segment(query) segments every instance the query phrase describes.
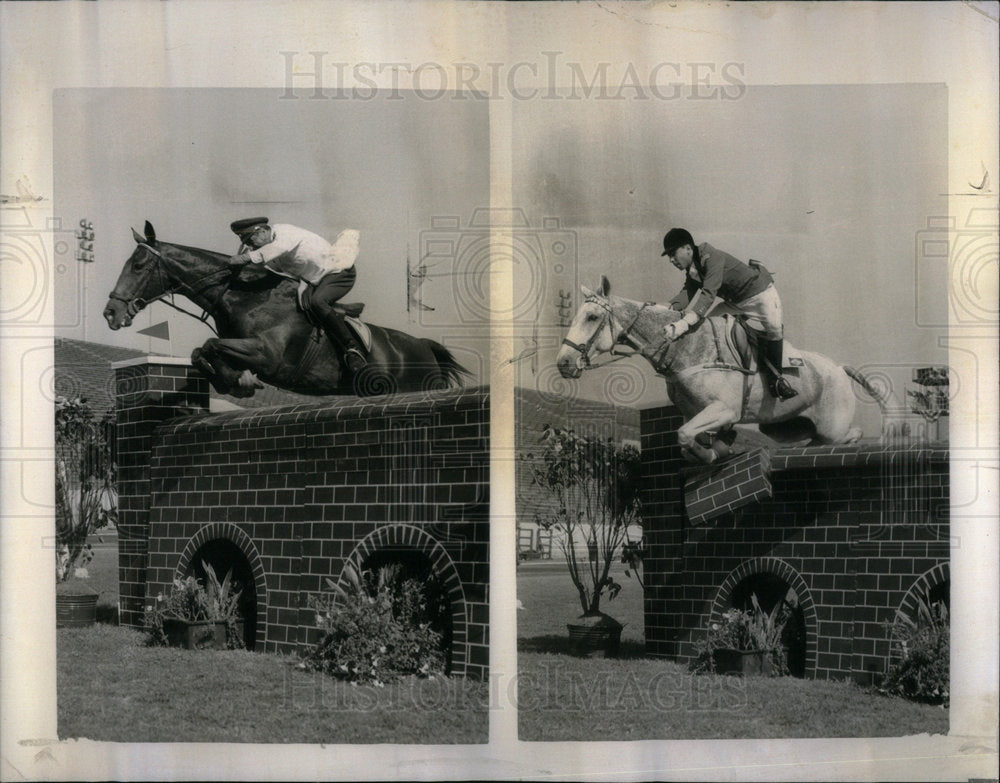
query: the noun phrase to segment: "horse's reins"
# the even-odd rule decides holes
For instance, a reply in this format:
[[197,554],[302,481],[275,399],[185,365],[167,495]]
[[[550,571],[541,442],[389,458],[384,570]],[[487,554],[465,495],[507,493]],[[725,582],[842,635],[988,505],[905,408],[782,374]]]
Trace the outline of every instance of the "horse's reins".
[[[205,310],[200,316],[177,305],[172,299],[173,295],[178,292],[196,296],[210,286],[196,287],[202,282],[216,276],[232,274],[232,269],[225,267],[210,272],[195,280],[193,284],[180,283],[170,286],[164,285],[165,289],[163,293],[149,300],[138,297],[129,300],[117,294],[113,291],[109,294],[109,298],[124,302],[127,312],[133,317],[140,311],[150,304],[160,301],[176,310],[190,316],[203,323],[217,335],[217,331],[212,325],[208,323],[209,311]],[[155,256],[158,260],[150,269],[150,273],[155,269],[162,283],[164,275],[159,260],[164,260],[163,254],[147,243],[140,243],[142,247]],[[224,291],[216,297],[216,305],[224,293]]]

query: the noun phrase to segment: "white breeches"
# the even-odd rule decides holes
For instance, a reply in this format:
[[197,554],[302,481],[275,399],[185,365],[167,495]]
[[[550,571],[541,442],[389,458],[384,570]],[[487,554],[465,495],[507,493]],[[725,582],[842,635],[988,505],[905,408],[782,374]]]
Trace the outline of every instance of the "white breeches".
[[767,339],[772,340],[782,339],[783,335],[782,305],[776,289],[772,283],[762,292],[738,303],[733,306],[748,317],[749,321],[748,325],[758,331],[762,331]]

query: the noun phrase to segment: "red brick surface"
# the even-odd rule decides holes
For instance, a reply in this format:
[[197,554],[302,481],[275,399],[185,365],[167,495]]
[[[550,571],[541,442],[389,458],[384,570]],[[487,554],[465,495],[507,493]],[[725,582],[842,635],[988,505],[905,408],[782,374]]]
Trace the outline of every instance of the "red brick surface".
[[[806,625],[806,676],[821,678],[852,676],[866,683],[885,668],[890,647],[884,623],[914,603],[917,594],[949,580],[949,469],[947,448],[886,449],[878,445],[831,446],[776,450],[770,457],[771,495],[711,518],[698,513],[707,498],[719,498],[732,487],[718,488],[722,475],[682,488],[680,476],[691,468],[680,455],[675,433],[682,418],[670,407],[641,411],[644,490],[644,531],[650,550],[645,562],[646,643],[648,652],[689,662],[709,623],[727,609],[731,593],[743,579],[758,573],[776,574],[799,594]],[[762,477],[749,473],[740,481],[728,472],[743,498],[763,489]],[[745,460],[760,465],[766,477],[766,458],[748,455]]]
[[771,496],[770,469],[770,455],[767,450],[758,448],[726,460],[723,464],[695,470],[687,475],[685,482],[685,501],[687,516],[692,525],[697,525]]
[[[325,579],[338,580],[346,562],[363,563],[366,555],[383,548],[424,552],[444,579],[453,609],[452,672],[485,678],[488,664],[489,402],[485,389],[470,389],[343,401],[182,417],[161,424],[154,398],[123,396],[120,402],[119,451],[133,467],[134,476],[123,486],[135,556],[129,562],[129,613],[123,612],[123,623],[135,625],[140,618],[134,611],[190,568],[198,546],[219,537],[235,543],[251,565],[257,602],[256,649],[297,651],[315,638],[314,615],[308,608],[308,597],[325,589]],[[159,385],[157,373],[152,370],[143,388]],[[145,554],[145,569],[137,566]]]

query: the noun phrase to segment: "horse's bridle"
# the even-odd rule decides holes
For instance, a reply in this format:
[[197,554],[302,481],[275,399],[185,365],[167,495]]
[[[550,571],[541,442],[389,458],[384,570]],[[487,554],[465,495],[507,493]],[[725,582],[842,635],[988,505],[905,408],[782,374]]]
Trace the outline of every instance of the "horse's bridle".
[[[615,353],[614,347],[627,340],[638,350],[642,347],[630,333],[642,312],[653,303],[649,302],[644,302],[628,325],[622,328],[616,336],[614,330],[614,325],[616,318],[609,304],[594,294],[585,297],[584,302],[597,304],[605,311],[605,315],[601,323],[585,343],[577,343],[565,338],[561,342],[581,354],[584,368],[591,369],[598,368],[633,355],[633,353]],[[598,336],[605,327],[610,329],[612,340],[611,354],[616,357],[599,365],[592,362],[590,356],[590,352]]]
[[[174,293],[182,293],[191,298],[197,295],[209,287],[208,285],[197,287],[200,283],[216,276],[232,275],[233,271],[229,266],[206,274],[190,285],[182,282],[168,285],[169,277],[163,285],[164,291],[160,295],[148,300],[138,297],[127,299],[113,291],[109,294],[109,298],[123,303],[129,316],[133,317],[148,305],[159,301],[208,325],[213,332],[218,333],[207,321],[209,313],[206,309],[200,316],[175,304],[172,300]],[[138,244],[157,259],[146,271],[141,278],[139,288],[144,287],[149,275],[155,270],[159,277],[160,283],[164,282],[165,275],[160,262],[165,259],[161,252],[146,242]],[[225,292],[223,291],[216,298],[216,305]]]

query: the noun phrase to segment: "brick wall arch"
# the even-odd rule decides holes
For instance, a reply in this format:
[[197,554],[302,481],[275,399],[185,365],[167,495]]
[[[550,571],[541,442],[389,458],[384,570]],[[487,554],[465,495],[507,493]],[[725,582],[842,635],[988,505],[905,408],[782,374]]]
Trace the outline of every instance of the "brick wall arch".
[[[468,662],[468,637],[466,600],[461,578],[451,557],[439,541],[420,528],[409,524],[392,524],[375,530],[359,542],[345,561],[345,569],[350,564],[359,573],[365,561],[373,554],[387,550],[414,550],[426,555],[435,573],[442,579],[447,592],[452,612],[452,674],[465,675]],[[338,581],[341,587],[346,587],[343,571]]]
[[924,598],[934,588],[950,580],[950,565],[947,561],[937,565],[920,575],[913,583],[898,606],[897,613],[902,613],[911,618],[916,616],[918,601]]
[[816,608],[809,587],[801,575],[790,565],[782,559],[774,557],[761,557],[746,560],[730,572],[723,581],[713,601],[709,615],[709,622],[720,622],[724,612],[730,608],[732,595],[737,586],[748,578],[762,574],[776,576],[785,581],[797,593],[805,627],[805,668],[806,676],[813,676],[816,668],[817,638],[818,622]]
[[233,543],[246,558],[252,571],[255,586],[256,604],[256,625],[257,643],[262,645],[264,641],[267,604],[266,600],[267,590],[264,568],[259,554],[253,540],[239,527],[231,523],[221,522],[204,525],[187,542],[177,562],[175,575],[182,578],[190,569],[192,559],[202,546],[213,540],[223,539]]

